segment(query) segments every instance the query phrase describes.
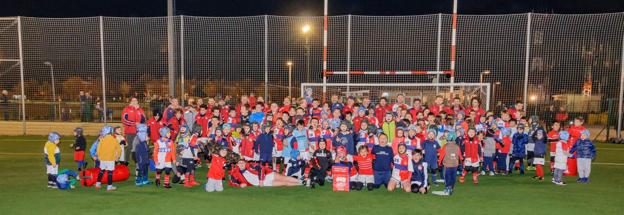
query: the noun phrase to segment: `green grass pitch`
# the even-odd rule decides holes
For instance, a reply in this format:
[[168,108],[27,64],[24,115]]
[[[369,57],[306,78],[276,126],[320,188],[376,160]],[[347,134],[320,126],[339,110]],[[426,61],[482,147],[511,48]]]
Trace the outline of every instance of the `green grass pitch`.
[[[623,214],[624,208],[624,145],[597,144],[598,157],[592,167],[591,184],[574,184],[575,178],[567,177],[568,186],[557,186],[550,183],[550,175],[542,182],[533,181],[530,177],[535,173],[529,170],[526,175],[500,176],[480,176],[480,185],[473,185],[469,179],[465,184],[457,184],[454,195],[449,197],[430,195],[420,195],[396,191],[391,193],[383,190],[351,192],[347,193],[332,192],[330,185],[312,190],[304,187],[284,188],[255,188],[237,189],[226,186],[223,193],[206,193],[202,186],[189,189],[178,185],[169,190],[159,189],[154,186],[134,187],[132,175],[129,180],[116,184],[119,190],[112,192],[79,186],[75,190],[65,191],[47,188],[45,168],[42,158],[42,154],[45,137],[39,136],[26,137],[0,137],[0,214],[7,214],[381,214],[385,215],[392,214]],[[63,138],[61,144],[62,157],[61,168],[75,168],[72,151],[68,145],[74,141],[70,138]],[[205,164],[196,174],[201,181],[205,182],[206,168]],[[89,145],[93,140],[92,136],[88,141]],[[432,190],[442,190],[441,186]]]

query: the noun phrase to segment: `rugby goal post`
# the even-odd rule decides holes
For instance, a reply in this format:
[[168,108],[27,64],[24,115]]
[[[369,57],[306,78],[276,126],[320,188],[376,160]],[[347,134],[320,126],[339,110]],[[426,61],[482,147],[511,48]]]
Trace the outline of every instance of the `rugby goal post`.
[[458,97],[462,100],[462,104],[467,105],[473,97],[479,97],[486,110],[489,110],[492,90],[491,92],[491,83],[348,83],[301,83],[301,97],[304,98],[308,96],[315,98],[320,98],[323,94],[323,87],[326,87],[326,94],[329,100],[331,95],[337,95],[344,98],[349,96],[360,97],[364,96],[369,98],[375,103],[382,97],[387,97],[392,100],[399,94],[403,94],[410,105],[412,100],[418,98],[425,102],[431,102],[437,95],[441,95],[448,99]]

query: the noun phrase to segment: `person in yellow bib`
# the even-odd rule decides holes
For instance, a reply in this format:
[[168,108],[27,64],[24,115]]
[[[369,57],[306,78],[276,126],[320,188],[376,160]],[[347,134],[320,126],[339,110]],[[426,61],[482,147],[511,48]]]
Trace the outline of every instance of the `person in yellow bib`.
[[60,162],[60,150],[58,146],[60,142],[60,137],[59,133],[55,132],[51,132],[48,136],[48,140],[44,146],[44,158],[46,165],[46,172],[48,179],[48,188],[57,188],[55,181],[56,181],[56,177],[58,173],[58,166]]
[[107,171],[108,180],[107,181],[107,191],[117,190],[112,184],[113,171],[115,167],[115,162],[120,158],[121,154],[121,149],[120,145],[117,140],[112,134],[113,130],[111,126],[105,126],[102,130],[101,135],[103,135],[97,147],[96,156],[100,163],[99,167],[100,169],[95,187],[99,189],[101,185],[103,174]]

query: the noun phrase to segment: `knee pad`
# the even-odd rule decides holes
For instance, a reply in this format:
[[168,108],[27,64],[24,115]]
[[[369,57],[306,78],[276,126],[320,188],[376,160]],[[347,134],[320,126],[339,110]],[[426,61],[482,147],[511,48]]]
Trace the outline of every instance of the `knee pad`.
[[374,188],[374,184],[372,183],[367,183],[366,186],[368,191],[372,191]]
[[356,182],[350,182],[349,185],[350,189],[355,189],[357,187]]
[[363,186],[363,183],[361,182],[356,182],[356,190],[362,190]]

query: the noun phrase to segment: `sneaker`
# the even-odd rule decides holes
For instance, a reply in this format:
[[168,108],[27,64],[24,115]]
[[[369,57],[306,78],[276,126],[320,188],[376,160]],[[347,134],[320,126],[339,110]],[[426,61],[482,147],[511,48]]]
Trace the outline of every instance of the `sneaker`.
[[432,194],[437,195],[444,196],[448,196],[451,194],[445,190],[443,191],[433,191]]
[[489,175],[490,176],[495,176],[495,173],[494,172],[490,172]]
[[460,183],[464,183],[465,179],[465,177],[464,176],[460,176],[459,181]]
[[444,179],[438,179],[434,181],[437,183],[444,183],[445,182]]
[[161,184],[160,179],[156,179],[155,182],[156,187],[160,187]]
[[117,189],[116,187],[112,185],[108,185],[106,191],[113,191]]
[[481,171],[480,175],[483,176],[487,173],[485,171]]
[[583,178],[579,178],[575,181],[578,183],[582,183],[583,182]]
[[542,177],[538,177],[538,181],[543,181],[545,179]]
[[566,185],[566,183],[564,182],[557,182],[554,184],[562,186]]
[[169,185],[171,184],[165,184],[163,187],[167,189],[173,188]]
[[532,177],[530,178],[534,180],[538,179],[538,176],[534,176]]
[[101,182],[96,182],[95,187],[96,189],[100,189],[101,187]]
[[58,187],[54,185],[49,188],[55,189],[58,189]]
[[590,182],[589,178],[585,178],[584,183],[589,183]]

